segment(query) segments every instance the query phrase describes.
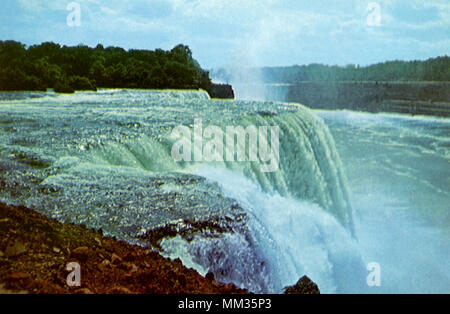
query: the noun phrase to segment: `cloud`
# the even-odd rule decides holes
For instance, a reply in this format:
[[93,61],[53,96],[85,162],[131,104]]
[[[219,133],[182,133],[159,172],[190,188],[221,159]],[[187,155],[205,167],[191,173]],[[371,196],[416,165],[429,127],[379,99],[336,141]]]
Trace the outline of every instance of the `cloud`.
[[[74,0],[82,6],[81,28],[70,28],[65,24],[68,0],[54,1],[4,0],[0,14],[0,33],[3,39],[13,39],[22,41],[28,44],[51,40],[65,44],[77,44],[82,42],[93,46],[100,42],[106,45],[122,46],[128,48],[169,49],[179,43],[188,44],[201,64],[208,68],[238,61],[242,64],[261,65],[285,65],[318,62],[335,64],[358,63],[364,64],[385,59],[400,58],[423,58],[448,53],[450,49],[447,38],[450,31],[450,2],[443,0],[420,1],[416,0],[314,0],[135,0],[131,1],[115,0]],[[380,4],[382,21],[380,27],[369,27],[366,22],[368,4],[375,1]]]

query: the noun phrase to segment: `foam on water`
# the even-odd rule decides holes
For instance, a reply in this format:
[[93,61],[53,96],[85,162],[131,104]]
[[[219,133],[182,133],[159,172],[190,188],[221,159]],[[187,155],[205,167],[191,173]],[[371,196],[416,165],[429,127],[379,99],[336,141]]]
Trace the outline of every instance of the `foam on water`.
[[[303,106],[273,103],[211,100],[203,91],[164,91],[102,90],[97,93],[88,92],[71,95],[44,94],[27,97],[10,95],[0,100],[0,198],[10,203],[26,205],[52,217],[101,229],[107,234],[144,246],[154,229],[179,233],[176,237],[165,237],[160,243],[164,254],[171,257],[180,257],[187,266],[194,267],[203,274],[211,270],[217,279],[224,282],[233,282],[254,292],[281,292],[283,287],[294,283],[305,274],[318,283],[321,292],[449,292],[449,193],[449,120],[362,114],[349,112],[318,112],[319,117]],[[191,126],[195,117],[203,118],[204,125],[216,124],[223,128],[229,125],[280,126],[280,145],[279,172],[261,173],[258,162],[175,163],[170,154],[172,129],[181,124]],[[381,266],[382,286],[369,288],[366,284],[368,262],[377,262]]]
[[226,195],[235,199],[247,210],[251,217],[249,224],[254,236],[257,240],[257,248],[262,252],[270,265],[274,291],[268,292],[280,292],[283,287],[294,284],[302,275],[306,274],[319,285],[321,291],[328,293],[339,292],[348,292],[360,290],[364,279],[363,264],[359,254],[357,242],[338,220],[322,208],[310,202],[283,197],[277,193],[272,194],[264,192],[258,185],[246,178],[226,170],[207,167],[197,167],[197,173],[220,185]]

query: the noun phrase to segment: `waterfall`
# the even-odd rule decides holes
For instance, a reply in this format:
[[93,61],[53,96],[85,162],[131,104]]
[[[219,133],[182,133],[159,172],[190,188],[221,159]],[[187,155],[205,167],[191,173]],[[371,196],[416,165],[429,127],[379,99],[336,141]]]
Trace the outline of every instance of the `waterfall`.
[[296,112],[270,116],[255,115],[246,120],[244,124],[251,123],[257,125],[276,125],[280,127],[280,150],[279,171],[273,172],[261,172],[259,167],[252,165],[246,165],[244,172],[247,176],[257,183],[267,192],[276,192],[285,197],[310,201],[325,209],[333,215],[347,228],[353,232],[352,211],[348,196],[342,165],[331,135],[326,125],[309,110],[301,106]]
[[[352,210],[340,159],[327,126],[311,111],[302,105],[264,102],[226,101],[210,100],[205,91],[149,91],[101,90],[97,93],[81,93],[73,95],[49,95],[40,98],[11,100],[0,107],[8,114],[3,124],[7,136],[0,137],[2,162],[13,172],[5,174],[6,188],[1,191],[1,198],[11,203],[25,205],[57,219],[86,225],[91,228],[102,229],[104,234],[144,246],[154,230],[170,230],[158,240],[163,254],[172,257],[180,257],[186,265],[194,267],[202,274],[212,270],[218,280],[237,284],[254,292],[280,292],[284,286],[295,283],[302,274],[310,276],[323,292],[359,291],[362,266],[355,243]],[[171,154],[174,144],[181,139],[174,138],[172,132],[177,126],[185,126],[195,134],[195,119],[201,119],[204,128],[215,126],[225,132],[229,126],[264,128],[277,127],[279,149],[273,161],[278,165],[271,172],[262,167],[268,160],[250,160],[250,137],[234,142],[244,153],[244,160],[238,161],[225,158],[230,149],[222,138],[225,149],[218,161],[175,161]],[[192,142],[192,153],[203,151],[206,139]],[[15,123],[13,132],[9,131],[10,120]]]
[[[299,106],[297,110],[293,112],[269,115],[264,113],[251,115],[243,119],[238,119],[233,123],[244,128],[250,125],[257,126],[278,126],[280,130],[279,138],[280,142],[279,167],[278,171],[268,172],[261,171],[261,161],[226,161],[223,155],[222,162],[175,162],[170,155],[170,150],[175,141],[168,135],[162,137],[159,141],[147,136],[118,143],[114,142],[95,150],[96,162],[100,159],[109,164],[140,168],[150,171],[158,172],[181,171],[193,166],[201,164],[212,164],[218,167],[223,167],[241,173],[260,185],[263,190],[268,193],[277,193],[285,197],[309,201],[318,205],[333,215],[347,228],[353,233],[352,209],[350,204],[341,162],[332,137],[326,125],[307,108]],[[206,141],[204,141],[193,144],[192,152],[196,149],[202,151]],[[249,153],[248,148],[243,147],[247,158]],[[241,143],[248,146],[248,137],[245,142]],[[226,126],[222,124],[220,126],[224,131]],[[193,142],[191,138],[185,140]]]

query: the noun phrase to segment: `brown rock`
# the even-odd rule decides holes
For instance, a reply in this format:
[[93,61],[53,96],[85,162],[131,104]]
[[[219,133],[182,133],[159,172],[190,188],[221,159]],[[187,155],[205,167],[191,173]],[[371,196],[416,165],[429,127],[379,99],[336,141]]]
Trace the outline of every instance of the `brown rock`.
[[102,241],[97,237],[94,238],[94,239],[99,246],[102,246]]
[[[11,222],[11,226],[17,226],[17,230],[10,228],[3,228],[1,237],[2,251],[5,255],[0,261],[5,261],[7,246],[9,253],[23,252],[25,247],[27,253],[22,255],[15,261],[0,264],[0,293],[6,293],[2,286],[15,292],[25,291],[29,293],[134,293],[244,293],[247,292],[231,285],[225,285],[207,280],[192,269],[187,269],[182,265],[181,261],[173,262],[154,251],[102,236],[101,232],[86,229],[85,227],[61,223],[25,208],[8,206],[0,202],[0,218],[7,217]],[[68,287],[65,278],[65,266],[68,262],[75,261],[82,262],[83,260],[82,287]],[[98,247],[94,237],[98,237],[102,241],[102,246]],[[41,246],[48,239],[52,239],[47,245],[45,251]],[[109,267],[108,271],[102,271],[101,267]],[[117,265],[113,267],[112,259]]]
[[118,254],[113,253],[111,257],[111,260],[112,264],[117,265],[121,263],[122,263],[122,258],[117,255]]
[[132,292],[127,288],[122,286],[119,286],[112,288],[109,292],[113,294],[132,294]]
[[84,246],[74,249],[71,253],[71,257],[77,259],[82,262],[86,261],[89,255],[89,248],[85,246]]
[[98,263],[98,268],[103,272],[108,271],[111,267],[111,262],[108,260],[107,259],[103,260],[99,265]]
[[27,274],[20,272],[17,272],[9,274],[6,278],[8,280],[18,280],[27,279],[29,276]]
[[3,284],[0,284],[0,294],[28,294],[29,292],[25,290],[10,290],[5,288]]
[[93,293],[90,289],[86,288],[82,288],[75,291],[75,292],[79,294],[93,294]]
[[129,272],[134,273],[138,271],[138,267],[135,264],[131,263],[127,263],[127,267],[129,271]]
[[5,251],[5,255],[8,257],[13,257],[24,253],[28,250],[27,249],[23,243],[18,240],[17,240],[13,243],[9,243]]

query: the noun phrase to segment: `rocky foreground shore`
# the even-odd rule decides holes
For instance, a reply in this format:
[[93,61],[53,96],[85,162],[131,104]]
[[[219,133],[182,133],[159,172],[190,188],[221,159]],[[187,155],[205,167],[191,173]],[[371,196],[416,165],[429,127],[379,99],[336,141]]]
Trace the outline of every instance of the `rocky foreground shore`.
[[[206,293],[247,293],[232,284],[223,284],[216,282],[212,276],[203,277],[194,270],[185,268],[179,259],[171,260],[164,258],[154,251],[103,236],[100,231],[88,230],[82,226],[61,223],[23,207],[13,207],[0,203],[0,293],[56,293],[60,294],[73,293],[138,293],[149,294]],[[70,262],[79,263],[81,272],[81,285],[70,287],[67,283],[67,278],[71,272],[65,269]]]
[[[101,231],[89,230],[84,227],[68,223],[64,224],[35,212],[27,208],[10,206],[0,202],[0,294],[11,293],[50,294],[226,294],[245,294],[249,292],[234,285],[216,282],[213,274],[209,273],[204,277],[194,270],[186,268],[179,259],[171,260],[163,257],[156,252],[102,235]],[[295,285],[285,288],[284,294],[320,294],[317,285],[304,275]],[[69,263],[77,263],[80,268],[80,285],[70,286],[67,281],[73,282],[73,268],[68,270]]]

